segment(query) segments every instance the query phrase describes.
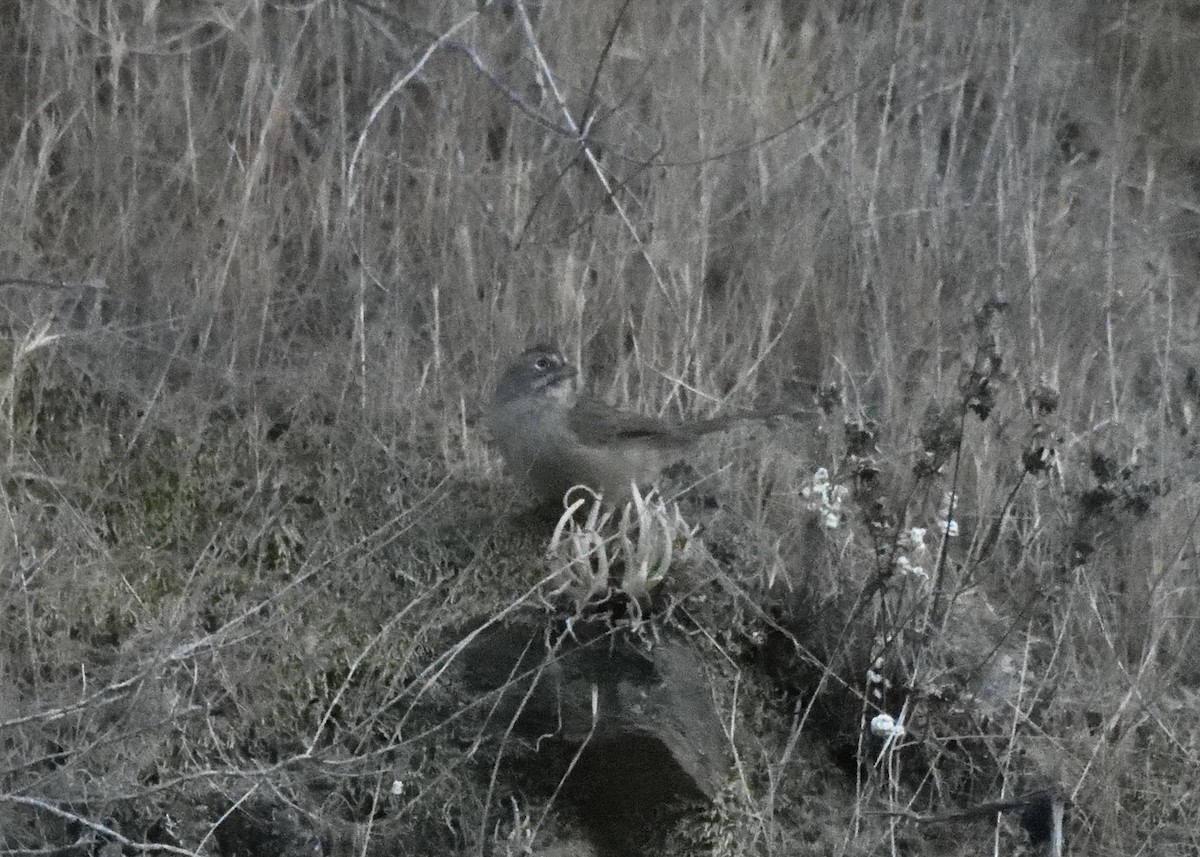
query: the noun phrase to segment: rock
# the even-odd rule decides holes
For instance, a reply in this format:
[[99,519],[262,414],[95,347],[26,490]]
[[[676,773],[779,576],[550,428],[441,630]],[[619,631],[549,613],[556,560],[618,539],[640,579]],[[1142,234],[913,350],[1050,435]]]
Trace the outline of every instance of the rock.
[[670,640],[650,643],[600,620],[586,622],[578,620],[555,640],[543,617],[524,617],[516,623],[485,628],[459,655],[463,686],[473,694],[499,695],[486,729],[504,735],[511,723],[513,734],[536,743],[538,759],[548,761],[539,768],[549,792],[553,792],[573,759],[575,762],[561,793],[574,805],[602,853],[618,853],[645,838],[675,806],[710,801],[725,782],[728,766],[726,737],[711,700],[708,677],[698,656],[685,644]]

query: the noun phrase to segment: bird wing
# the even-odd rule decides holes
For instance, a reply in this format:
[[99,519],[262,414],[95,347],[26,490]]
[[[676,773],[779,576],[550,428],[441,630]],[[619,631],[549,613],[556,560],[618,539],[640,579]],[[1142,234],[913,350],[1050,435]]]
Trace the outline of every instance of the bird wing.
[[670,446],[687,444],[689,436],[677,427],[658,419],[619,410],[599,400],[585,397],[578,400],[570,414],[570,429],[581,442],[589,446],[598,446],[621,440],[643,440],[650,443]]
[[673,423],[620,410],[594,398],[582,397],[576,403],[570,414],[570,429],[583,445],[600,446],[619,440],[642,440],[652,445],[669,448],[686,446],[703,435],[726,430],[740,422],[802,416],[804,412],[788,409],[750,411],[707,419]]

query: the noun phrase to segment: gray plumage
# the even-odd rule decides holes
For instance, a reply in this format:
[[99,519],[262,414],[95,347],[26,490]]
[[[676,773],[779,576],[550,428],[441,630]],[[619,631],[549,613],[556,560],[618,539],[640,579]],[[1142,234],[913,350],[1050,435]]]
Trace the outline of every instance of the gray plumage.
[[632,483],[644,489],[653,484],[663,467],[680,458],[702,435],[727,429],[739,421],[776,415],[772,413],[744,414],[692,422],[674,423],[623,411],[579,392],[577,371],[554,346],[540,345],[524,351],[502,375],[489,408],[488,421],[494,439],[513,474],[545,499],[560,499],[569,488],[580,483],[601,492],[607,501],[619,503],[628,498]]

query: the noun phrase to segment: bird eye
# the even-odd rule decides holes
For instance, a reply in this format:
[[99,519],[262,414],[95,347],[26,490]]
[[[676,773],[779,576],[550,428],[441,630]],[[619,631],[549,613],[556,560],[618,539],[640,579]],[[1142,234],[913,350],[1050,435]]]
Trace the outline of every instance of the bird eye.
[[547,357],[544,356],[537,359],[534,364],[535,368],[540,371],[546,371],[551,368],[552,364],[551,360]]

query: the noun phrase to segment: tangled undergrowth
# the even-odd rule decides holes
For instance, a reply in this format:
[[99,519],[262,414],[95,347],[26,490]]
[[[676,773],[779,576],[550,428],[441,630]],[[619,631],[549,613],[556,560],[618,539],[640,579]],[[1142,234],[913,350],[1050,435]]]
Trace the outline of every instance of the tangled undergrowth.
[[[3,580],[0,600],[0,852],[8,854],[586,854],[587,814],[563,780],[573,750],[551,764],[513,733],[486,731],[498,698],[464,692],[457,671],[478,631],[539,617],[557,646],[577,619],[603,617],[640,646],[683,646],[704,666],[704,691],[724,732],[728,774],[713,798],[660,820],[652,851],[685,854],[959,854],[1053,846],[1046,808],[1065,808],[1060,849],[1084,854],[1187,854],[1199,847],[1200,805],[1190,785],[1200,768],[1196,452],[1200,94],[1200,23],[1186,4],[909,4],[367,3],[18,3],[0,10],[0,417]],[[628,512],[561,523],[528,510],[489,449],[479,415],[504,359],[540,339],[556,339],[608,402],[669,419],[786,402],[813,415],[716,438]]]

